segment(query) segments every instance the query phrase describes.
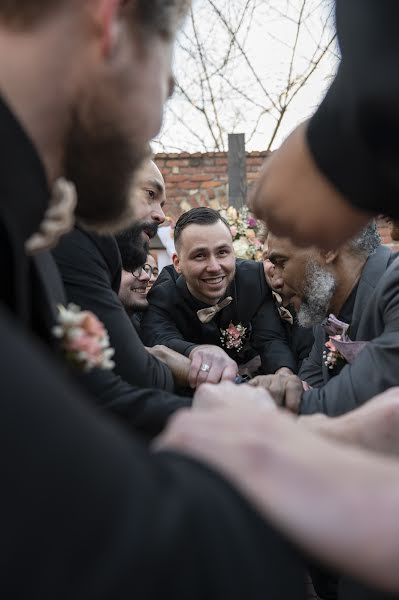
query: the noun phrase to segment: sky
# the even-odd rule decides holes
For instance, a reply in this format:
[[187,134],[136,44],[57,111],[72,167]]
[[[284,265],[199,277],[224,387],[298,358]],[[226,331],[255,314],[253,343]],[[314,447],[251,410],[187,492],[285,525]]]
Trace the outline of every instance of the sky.
[[[174,66],[178,86],[175,94],[166,107],[163,127],[154,146],[155,151],[188,152],[220,150],[227,149],[227,133],[245,133],[247,150],[263,150],[268,148],[280,113],[279,102],[286,87],[291,72],[291,94],[311,65],[311,59],[319,56],[334,34],[331,0],[195,0],[193,10],[193,19],[188,18],[176,46]],[[335,42],[285,112],[271,148],[276,148],[297,124],[311,115],[322,99],[336,70],[338,62],[338,52]],[[227,26],[234,30],[241,21],[241,25],[227,63],[223,67],[231,39]],[[204,74],[204,65],[209,77],[209,86]],[[297,27],[302,9],[302,26]],[[294,46],[295,58],[290,69]],[[205,109],[206,115],[198,109]],[[216,72],[222,75],[209,75]]]

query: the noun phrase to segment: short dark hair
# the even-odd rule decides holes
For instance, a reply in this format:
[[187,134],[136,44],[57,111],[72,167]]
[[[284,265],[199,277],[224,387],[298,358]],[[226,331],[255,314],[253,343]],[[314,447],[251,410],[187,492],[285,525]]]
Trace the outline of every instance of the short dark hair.
[[[191,0],[125,0],[122,6],[128,20],[132,16],[132,21],[138,24],[150,34],[156,34],[171,39],[175,34],[191,4]],[[27,29],[35,25],[55,11],[69,0],[0,0],[0,20],[13,28],[20,30]]]
[[177,248],[179,244],[183,230],[189,226],[194,224],[199,225],[211,225],[220,221],[224,223],[230,232],[230,226],[224,217],[217,211],[211,208],[205,207],[196,207],[181,215],[176,223],[174,231],[174,239],[175,247]]

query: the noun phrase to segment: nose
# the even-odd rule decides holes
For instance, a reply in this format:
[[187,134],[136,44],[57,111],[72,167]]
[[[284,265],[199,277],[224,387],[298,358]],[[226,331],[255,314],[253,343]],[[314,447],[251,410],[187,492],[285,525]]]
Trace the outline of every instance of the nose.
[[207,268],[208,271],[215,272],[219,272],[220,270],[220,265],[216,257],[212,255],[212,256],[209,257],[206,268]]
[[282,277],[280,276],[276,276],[272,277],[272,283],[274,288],[277,289],[282,289],[284,285],[284,281]]
[[143,269],[139,277],[138,276],[138,281],[143,282],[147,282],[151,279],[150,278],[149,274],[144,271],[144,269]]
[[160,204],[157,204],[152,207],[151,217],[153,221],[154,221],[160,225],[161,224],[165,222],[166,217],[162,207]]

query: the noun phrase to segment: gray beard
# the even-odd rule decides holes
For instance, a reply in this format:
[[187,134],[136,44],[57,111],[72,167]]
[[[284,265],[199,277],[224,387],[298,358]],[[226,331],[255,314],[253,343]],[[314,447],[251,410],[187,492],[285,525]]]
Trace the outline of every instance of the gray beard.
[[316,262],[310,262],[307,267],[305,276],[306,282],[304,292],[304,297],[297,315],[297,320],[300,326],[305,327],[309,327],[313,325],[319,324],[325,319],[328,314],[332,299],[337,287],[337,283],[333,275],[328,271],[319,266]]

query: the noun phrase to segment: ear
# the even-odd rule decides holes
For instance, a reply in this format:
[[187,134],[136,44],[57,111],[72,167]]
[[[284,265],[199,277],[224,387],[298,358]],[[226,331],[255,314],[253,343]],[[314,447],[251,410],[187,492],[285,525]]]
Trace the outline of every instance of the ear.
[[327,264],[331,264],[337,259],[339,252],[338,250],[331,250],[327,251],[322,251],[322,256],[323,256],[326,263]]
[[175,269],[179,274],[181,273],[180,260],[177,254],[175,252],[172,257],[173,264]]
[[101,51],[103,56],[109,56],[115,47],[121,31],[121,23],[119,17],[119,10],[125,0],[97,0],[97,11],[96,18],[101,34]]

